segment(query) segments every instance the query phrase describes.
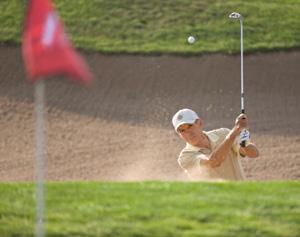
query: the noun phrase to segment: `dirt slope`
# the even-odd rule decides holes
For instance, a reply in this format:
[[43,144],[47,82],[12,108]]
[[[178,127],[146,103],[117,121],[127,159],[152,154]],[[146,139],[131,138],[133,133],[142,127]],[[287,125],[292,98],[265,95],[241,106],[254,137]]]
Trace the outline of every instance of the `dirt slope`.
[[[207,130],[219,127],[231,127],[240,107],[240,56],[210,55],[194,57],[153,56],[112,56],[96,54],[84,54],[97,78],[88,90],[61,78],[53,78],[46,81],[46,136],[47,180],[145,180],[149,179],[172,180],[184,180],[185,176],[177,165],[177,156],[184,144],[173,131],[170,121],[173,114],[182,107],[188,107],[197,111],[204,120]],[[299,68],[300,52],[277,52],[265,54],[257,54],[245,56],[245,71],[246,111],[250,120],[252,138],[261,150],[261,159],[242,160],[248,178],[257,180],[272,179],[300,179],[300,72]],[[0,181],[25,181],[34,179],[34,122],[33,87],[26,81],[19,48],[0,46]]]

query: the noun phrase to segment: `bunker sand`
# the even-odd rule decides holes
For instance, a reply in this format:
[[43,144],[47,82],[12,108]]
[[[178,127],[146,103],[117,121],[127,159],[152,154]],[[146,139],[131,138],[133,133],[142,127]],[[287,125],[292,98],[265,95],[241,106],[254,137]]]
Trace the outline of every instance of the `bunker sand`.
[[[194,57],[163,56],[104,55],[97,53],[84,54],[97,78],[90,88],[84,88],[62,78],[52,78],[46,81],[46,179],[51,180],[109,180],[113,181],[160,180],[186,180],[185,175],[177,164],[177,157],[184,144],[176,135],[171,124],[172,115],[180,108],[186,107],[196,110],[204,120],[206,130],[222,127],[232,127],[234,119],[240,110],[240,60],[239,55],[232,56],[217,54]],[[260,149],[261,155],[259,159],[243,159],[243,164],[247,178],[251,180],[282,179],[300,179],[300,72],[299,67],[300,53],[296,51],[246,55],[244,59],[245,75],[245,106],[250,122],[251,137]],[[29,181],[34,179],[34,166],[35,158],[33,88],[26,80],[19,48],[0,46],[0,181]]]

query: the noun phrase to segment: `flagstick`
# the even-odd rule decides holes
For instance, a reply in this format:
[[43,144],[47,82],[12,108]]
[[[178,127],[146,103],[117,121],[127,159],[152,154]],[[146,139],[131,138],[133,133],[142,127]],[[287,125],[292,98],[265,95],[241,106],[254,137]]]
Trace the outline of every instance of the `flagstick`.
[[35,169],[36,175],[36,237],[45,237],[44,224],[44,211],[45,207],[44,194],[44,174],[45,170],[44,153],[44,98],[45,84],[43,80],[38,80],[35,85],[35,102],[36,124],[35,136],[36,138],[36,165]]

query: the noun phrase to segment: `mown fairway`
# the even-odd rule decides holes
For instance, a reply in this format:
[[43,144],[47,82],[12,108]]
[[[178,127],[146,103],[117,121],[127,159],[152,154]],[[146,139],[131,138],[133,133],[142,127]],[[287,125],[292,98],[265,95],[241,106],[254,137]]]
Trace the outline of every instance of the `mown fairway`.
[[[285,236],[299,236],[300,232],[299,222],[300,208],[300,182],[286,182],[206,183],[147,182],[125,183],[99,183],[91,182],[47,183],[47,199],[46,226],[47,236],[94,236],[107,237],[120,236],[124,237],[141,236],[181,237],[188,236],[237,236],[241,237],[258,236],[270,237]],[[4,237],[13,236],[34,236],[34,215],[35,209],[33,184],[15,184],[0,184],[0,236]]]
[[[193,0],[169,0],[165,1],[157,0],[148,1],[144,0],[115,0],[111,1],[105,0],[55,0],[58,11],[66,26],[72,40],[77,47],[105,52],[116,53],[122,52],[131,53],[178,53],[183,54],[213,52],[235,53],[239,51],[239,34],[240,29],[239,22],[233,22],[227,16],[233,11],[240,12],[244,17],[244,47],[247,52],[272,50],[277,49],[300,49],[300,1],[296,0],[250,0],[245,1],[235,0],[228,1],[218,0],[203,0],[199,1]],[[26,0],[1,0],[0,5],[0,41],[13,43],[20,42]],[[198,40],[191,47],[186,40],[189,35],[194,35]]]

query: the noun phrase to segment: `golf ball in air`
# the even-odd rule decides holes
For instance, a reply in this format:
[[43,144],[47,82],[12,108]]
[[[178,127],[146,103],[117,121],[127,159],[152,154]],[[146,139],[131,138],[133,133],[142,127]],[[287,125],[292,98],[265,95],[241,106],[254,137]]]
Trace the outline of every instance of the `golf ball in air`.
[[194,36],[189,36],[187,40],[189,44],[193,44],[196,40]]

